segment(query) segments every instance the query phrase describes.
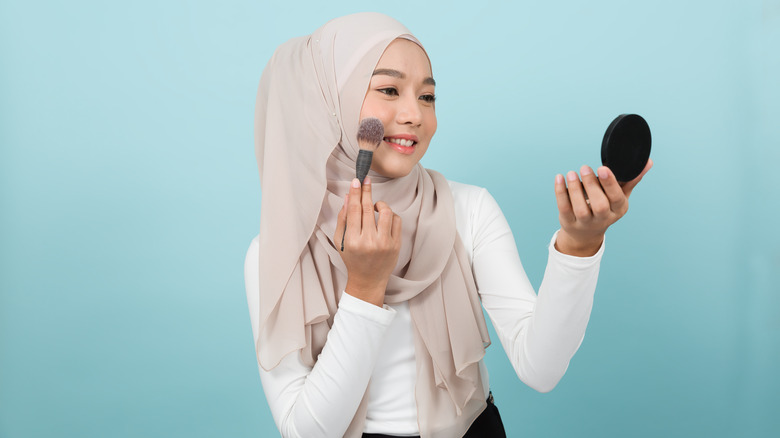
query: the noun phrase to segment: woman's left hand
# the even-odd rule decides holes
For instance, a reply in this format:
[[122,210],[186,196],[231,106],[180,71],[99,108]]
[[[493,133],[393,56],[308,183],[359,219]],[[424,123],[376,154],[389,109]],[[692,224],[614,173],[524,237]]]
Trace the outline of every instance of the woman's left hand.
[[556,175],[555,190],[561,228],[558,234],[555,246],[558,251],[570,255],[583,257],[595,255],[601,246],[607,228],[621,218],[628,210],[628,200],[632,191],[654,164],[649,160],[644,169],[638,177],[626,183],[619,183],[609,168],[605,166],[599,167],[596,175],[589,166],[583,166],[580,170],[582,182],[575,171],[568,172],[565,183],[563,175]]

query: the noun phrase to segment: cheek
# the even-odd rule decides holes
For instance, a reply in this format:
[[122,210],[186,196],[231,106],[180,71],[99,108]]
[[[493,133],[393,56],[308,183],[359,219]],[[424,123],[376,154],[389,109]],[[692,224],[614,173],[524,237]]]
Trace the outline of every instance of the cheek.
[[366,94],[363,101],[360,112],[360,118],[361,120],[369,116],[373,112],[372,108],[374,105],[373,98],[372,100],[370,93],[370,89]]
[[360,121],[361,120],[365,118],[367,113],[370,113],[370,102],[368,99],[364,99],[363,105],[362,105],[359,117]]
[[370,95],[365,98],[361,108],[360,117],[361,120],[368,117],[374,117],[379,119],[386,127],[388,123],[388,110],[387,106],[377,99],[373,98]]
[[430,138],[434,135],[437,129],[437,120],[436,115],[434,110],[432,110],[426,121],[426,125],[428,128]]

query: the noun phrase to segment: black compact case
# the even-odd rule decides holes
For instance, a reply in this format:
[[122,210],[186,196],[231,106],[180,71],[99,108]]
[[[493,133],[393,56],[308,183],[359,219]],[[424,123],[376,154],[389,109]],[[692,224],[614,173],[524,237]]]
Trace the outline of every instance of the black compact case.
[[651,149],[651,134],[648,124],[641,116],[634,114],[622,114],[613,120],[607,129],[602,142],[601,154],[602,164],[610,168],[618,181],[623,182],[631,181],[641,173],[648,161]]

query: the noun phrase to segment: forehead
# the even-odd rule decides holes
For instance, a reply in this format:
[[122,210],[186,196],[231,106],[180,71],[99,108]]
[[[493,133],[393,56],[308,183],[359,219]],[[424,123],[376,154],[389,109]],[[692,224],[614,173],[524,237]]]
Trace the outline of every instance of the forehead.
[[406,39],[398,38],[389,44],[382,55],[377,64],[377,69],[382,68],[394,69],[413,74],[423,74],[429,76],[431,75],[431,65],[426,53],[418,44]]

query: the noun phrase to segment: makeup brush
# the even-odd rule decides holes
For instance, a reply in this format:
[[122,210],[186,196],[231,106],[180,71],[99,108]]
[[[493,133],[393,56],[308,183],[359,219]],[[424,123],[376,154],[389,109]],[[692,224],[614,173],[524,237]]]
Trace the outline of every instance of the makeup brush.
[[[382,122],[378,119],[373,117],[369,117],[362,120],[358,129],[357,138],[360,150],[356,162],[356,176],[360,183],[363,183],[367,174],[370,169],[373,156],[373,152],[381,142],[384,134],[384,130]],[[344,252],[344,239],[346,231],[346,224],[342,236],[341,251]]]
[[358,129],[357,138],[360,149],[356,162],[356,176],[362,184],[371,166],[373,152],[382,141],[384,130],[382,122],[378,119],[373,117],[369,117],[362,120]]

